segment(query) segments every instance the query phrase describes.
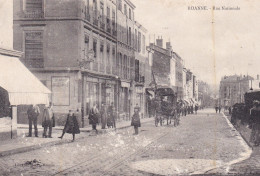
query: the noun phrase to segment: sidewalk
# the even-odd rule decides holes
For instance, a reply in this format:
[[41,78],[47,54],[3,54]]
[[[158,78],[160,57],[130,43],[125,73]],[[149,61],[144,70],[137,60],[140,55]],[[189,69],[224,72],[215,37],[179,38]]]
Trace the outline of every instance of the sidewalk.
[[[70,142],[72,138],[72,135],[66,134],[62,140],[58,138],[61,134],[64,127],[60,126],[55,127],[53,128],[52,137],[54,138],[42,138],[42,135],[43,129],[39,124],[38,126],[39,136],[38,138],[34,137],[25,137],[28,133],[28,125],[23,125],[19,124],[17,130],[18,136],[16,139],[10,140],[5,141],[0,143],[0,157],[5,156],[26,152],[44,147],[56,145],[59,145]],[[90,132],[91,132],[92,128],[93,127],[89,126],[85,128],[80,128],[81,133],[77,135],[76,136],[76,140],[88,137]],[[117,122],[116,126],[116,130],[127,128],[131,126],[129,121],[120,121],[122,122]],[[101,129],[100,124],[97,128],[99,132],[99,134],[104,134],[115,130],[114,128],[106,129]],[[145,123],[155,120],[152,118],[143,118],[145,119],[141,119],[141,123]]]
[[[260,175],[260,147],[255,147],[250,141],[251,128],[250,130],[248,127],[249,126],[241,125],[238,127],[236,127],[237,130],[241,135],[250,147],[252,148],[253,152],[250,157],[250,158],[246,160],[239,163],[237,163],[231,166],[230,171],[230,173],[241,173],[247,175]],[[230,115],[229,115],[225,113],[229,120],[231,119]]]

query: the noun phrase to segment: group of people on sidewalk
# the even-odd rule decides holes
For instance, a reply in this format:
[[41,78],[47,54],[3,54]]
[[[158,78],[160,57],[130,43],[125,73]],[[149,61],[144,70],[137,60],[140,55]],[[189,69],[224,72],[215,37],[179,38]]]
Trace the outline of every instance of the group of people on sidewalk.
[[217,106],[216,104],[215,109],[216,113],[220,113],[222,109],[222,106],[221,105]]
[[[102,103],[101,110],[99,111],[96,104],[92,107],[89,113],[89,124],[92,125],[92,130],[93,130],[97,133],[98,133],[97,129],[97,125],[101,122],[101,128],[103,129],[110,128],[114,128],[116,127],[115,118],[115,110],[112,102],[108,108],[104,103]],[[59,138],[61,138],[62,139],[66,132],[67,133],[72,134],[72,141],[76,140],[75,139],[75,134],[79,134],[80,132],[78,120],[78,115],[79,111],[78,109],[75,113],[71,110],[69,110],[62,134]],[[42,127],[44,128],[43,133],[43,138],[52,138],[52,128],[55,127],[55,119],[54,114],[52,109],[52,105],[50,102],[49,106],[44,108],[42,119]],[[29,133],[27,137],[32,137],[32,124],[34,125],[35,135],[35,137],[38,137],[38,130],[37,125],[38,117],[40,114],[40,109],[38,105],[32,105],[28,108],[27,115],[28,113],[29,127]],[[135,134],[138,134],[138,129],[141,125],[140,119],[141,115],[140,114],[140,107],[137,105],[134,109],[134,114],[132,118],[131,125],[132,126],[134,126],[135,132]]]
[[96,131],[96,133],[98,133],[97,128],[96,128],[98,124],[101,124],[101,129],[111,128],[115,128],[116,127],[115,118],[115,109],[113,103],[111,103],[111,105],[107,107],[105,103],[102,103],[100,111],[98,109],[96,104],[92,105],[94,106],[90,109],[89,116],[89,124],[92,125],[92,129]]
[[[45,107],[43,111],[42,122],[43,132],[42,137],[45,138],[52,138],[52,128],[55,127],[55,118],[52,107],[52,103],[50,103],[48,107]],[[77,120],[77,116],[76,115],[78,111],[78,109],[76,113],[71,112],[73,111],[71,110],[69,110],[64,128],[62,134],[59,138],[61,138],[62,139],[65,133],[69,133],[72,134],[73,138],[73,142],[75,139],[75,134],[76,134],[80,133],[79,126],[79,124]],[[30,105],[27,111],[29,124],[29,133],[27,137],[32,137],[32,123],[34,126],[35,137],[38,137],[38,131],[37,124],[38,118],[40,114],[40,109],[38,105],[34,104],[35,105]]]
[[[116,128],[116,118],[115,109],[113,103],[108,107],[104,104],[106,103],[102,103],[101,108],[101,110],[99,111],[96,104],[94,104],[89,113],[89,124],[92,125],[92,131],[93,129],[96,133],[96,134],[98,133],[97,126],[100,122],[101,124],[101,129],[112,128]],[[141,115],[140,114],[140,107],[137,105],[134,109],[134,114],[132,118],[131,125],[134,126],[135,130],[135,134],[138,134],[138,127],[142,126],[141,125],[140,120]]]
[[[52,127],[56,126],[55,125],[55,123],[54,114],[52,109],[52,105],[50,102],[49,106],[44,108],[43,112],[42,123],[42,127],[44,128],[43,133],[43,137],[46,138],[52,138]],[[29,133],[27,137],[32,137],[32,123],[34,126],[35,137],[38,137],[38,129],[37,127],[38,117],[40,114],[40,109],[38,105],[34,104],[35,105],[30,105],[27,111],[28,118],[29,124]],[[48,130],[48,135],[47,133]]]

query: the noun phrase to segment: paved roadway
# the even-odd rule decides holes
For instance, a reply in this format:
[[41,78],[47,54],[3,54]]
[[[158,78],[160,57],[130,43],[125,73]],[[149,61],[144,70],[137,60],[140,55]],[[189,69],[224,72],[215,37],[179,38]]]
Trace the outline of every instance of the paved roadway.
[[[176,127],[172,125],[159,127],[155,127],[153,122],[147,123],[142,125],[139,136],[133,135],[133,129],[129,128],[106,134],[96,136],[91,134],[85,138],[72,143],[49,147],[46,147],[41,149],[0,158],[0,175],[89,175],[93,176],[108,175],[112,176],[127,175],[143,176],[150,175],[180,175],[208,173],[211,175],[216,172],[225,175],[229,174],[229,169],[231,164],[238,162],[249,157],[251,151],[244,143],[234,129],[228,124],[226,119],[220,114],[215,114],[213,110],[204,110],[195,115],[191,115],[181,118],[180,126]],[[24,163],[35,159],[39,160],[41,164],[33,166]],[[221,167],[221,169],[213,169],[217,167]]]

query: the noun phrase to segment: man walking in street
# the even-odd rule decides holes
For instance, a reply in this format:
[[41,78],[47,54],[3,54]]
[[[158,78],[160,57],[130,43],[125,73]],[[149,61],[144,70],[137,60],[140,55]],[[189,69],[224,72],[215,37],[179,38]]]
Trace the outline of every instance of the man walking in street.
[[[45,108],[43,114],[43,120],[42,125],[44,129],[43,136],[45,138],[50,137],[48,138],[52,138],[52,130],[54,118],[54,116],[52,108],[52,102],[51,104],[50,102],[49,107]],[[48,137],[47,135],[47,131],[49,127]]]
[[39,107],[35,104],[33,105],[31,105],[28,109],[27,111],[29,123],[29,135],[26,137],[32,137],[32,122],[34,126],[35,137],[38,137],[37,121],[37,119],[40,113],[40,111]]

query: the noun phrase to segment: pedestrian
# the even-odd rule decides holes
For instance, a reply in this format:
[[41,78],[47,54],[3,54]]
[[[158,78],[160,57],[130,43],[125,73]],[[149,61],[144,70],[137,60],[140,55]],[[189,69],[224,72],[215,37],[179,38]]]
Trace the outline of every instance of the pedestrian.
[[107,124],[108,128],[114,128],[115,126],[115,111],[113,103],[113,101],[109,107],[108,106],[107,115],[108,113]]
[[96,106],[96,104],[94,104],[90,111],[89,116],[89,124],[93,125],[92,126],[92,130],[95,130],[96,132],[97,134],[98,132],[96,128],[97,123],[98,125],[98,120],[99,112]]
[[254,106],[250,111],[251,120],[252,126],[251,124],[252,128],[250,139],[250,142],[254,143],[255,146],[259,146],[260,142],[260,103],[257,101],[254,102]]
[[[44,109],[43,116],[43,118],[42,125],[44,129],[43,136],[45,138],[50,137],[48,138],[52,138],[52,128],[55,123],[54,124],[55,120],[54,115],[52,108],[52,107],[53,106],[51,102],[48,107]],[[49,129],[48,136],[47,134],[47,130]]]
[[35,137],[38,137],[38,133],[37,122],[38,117],[40,113],[40,111],[39,107],[35,104],[34,105],[30,105],[30,106],[27,111],[28,118],[29,122],[29,133],[27,137],[32,137],[32,122],[34,126],[34,128]]
[[107,122],[107,107],[105,103],[102,103],[100,112],[101,118],[101,128],[104,129],[106,128]]
[[195,114],[197,114],[198,109],[198,105],[195,105]]
[[75,139],[75,134],[79,134],[80,132],[79,125],[75,114],[73,114],[72,110],[69,110],[69,114],[68,112],[67,118],[63,131],[62,135],[58,138],[61,138],[62,139],[65,133],[73,134],[72,135],[73,139],[72,141],[76,140]]
[[187,114],[187,106],[184,106],[184,116],[188,115]]
[[215,106],[215,110],[217,114],[218,111],[218,106]]
[[141,127],[140,116],[140,107],[136,106],[134,109],[134,112],[131,123],[131,126],[135,126],[134,127],[135,132],[134,135],[138,135],[138,127]]
[[222,108],[221,104],[218,108],[220,114]]

